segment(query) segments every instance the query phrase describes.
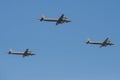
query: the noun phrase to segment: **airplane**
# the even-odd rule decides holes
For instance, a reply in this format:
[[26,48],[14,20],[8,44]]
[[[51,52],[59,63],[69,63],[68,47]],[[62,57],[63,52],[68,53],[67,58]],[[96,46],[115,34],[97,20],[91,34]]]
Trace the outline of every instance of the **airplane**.
[[100,48],[105,47],[109,45],[110,45],[110,46],[115,44],[111,43],[112,42],[108,39],[110,38],[106,38],[103,42],[97,42],[91,41],[89,38],[86,43],[89,44],[101,45],[100,46]]
[[33,56],[31,55],[36,55],[34,54],[28,49],[25,50],[25,52],[15,52],[11,49],[9,49],[8,54],[21,55],[23,56],[23,58],[30,55]]
[[45,18],[45,16],[43,16],[38,20],[43,21],[52,22],[56,22],[56,25],[61,24],[65,22],[67,23],[72,21],[71,20],[63,16],[65,15],[63,14],[58,18]]

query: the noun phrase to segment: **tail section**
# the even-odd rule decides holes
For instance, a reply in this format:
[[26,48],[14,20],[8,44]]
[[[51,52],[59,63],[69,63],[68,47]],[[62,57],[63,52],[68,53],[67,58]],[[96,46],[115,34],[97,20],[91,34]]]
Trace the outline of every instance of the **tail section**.
[[8,54],[11,54],[13,52],[12,49],[9,49]]
[[90,39],[88,38],[86,42],[86,44],[89,44],[90,43]]
[[43,14],[40,19],[40,21],[43,21],[45,17]]

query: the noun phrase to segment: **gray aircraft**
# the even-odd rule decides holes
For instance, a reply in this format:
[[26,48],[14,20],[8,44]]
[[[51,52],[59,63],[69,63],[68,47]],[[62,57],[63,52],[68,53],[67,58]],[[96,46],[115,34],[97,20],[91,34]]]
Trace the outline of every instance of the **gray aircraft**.
[[86,43],[89,44],[90,44],[100,45],[100,49],[102,47],[105,47],[109,45],[110,45],[110,46],[115,44],[111,43],[112,42],[108,39],[110,38],[106,38],[103,42],[99,42],[91,41],[89,38]]
[[65,15],[63,14],[58,18],[46,18],[43,16],[38,20],[43,21],[52,22],[56,22],[56,25],[61,24],[65,22],[67,23],[72,21],[71,20],[63,16]]
[[31,56],[34,55],[36,54],[31,53],[33,52],[28,49],[25,50],[25,52],[15,52],[11,49],[9,49],[8,54],[21,55],[24,57],[31,55]]

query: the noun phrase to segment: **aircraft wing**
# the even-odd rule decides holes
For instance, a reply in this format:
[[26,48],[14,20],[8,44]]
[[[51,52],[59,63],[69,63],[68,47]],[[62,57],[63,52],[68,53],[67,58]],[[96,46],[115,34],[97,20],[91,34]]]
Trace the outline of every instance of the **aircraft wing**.
[[29,51],[29,49],[26,49],[23,55],[27,55]]
[[64,14],[62,14],[57,21],[56,24],[58,24],[62,22],[64,17]]
[[106,38],[103,43],[104,44],[106,44],[109,39],[110,38]]

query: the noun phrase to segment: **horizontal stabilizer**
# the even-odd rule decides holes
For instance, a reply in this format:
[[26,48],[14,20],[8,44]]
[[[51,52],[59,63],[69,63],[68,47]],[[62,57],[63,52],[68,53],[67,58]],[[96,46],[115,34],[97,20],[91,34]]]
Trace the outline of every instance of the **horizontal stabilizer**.
[[40,21],[43,21],[45,17],[43,14],[40,19]]
[[8,54],[11,54],[12,53],[12,49],[9,49]]
[[90,39],[88,38],[86,42],[87,44],[90,43]]

